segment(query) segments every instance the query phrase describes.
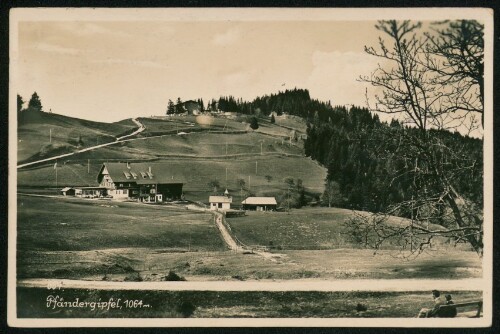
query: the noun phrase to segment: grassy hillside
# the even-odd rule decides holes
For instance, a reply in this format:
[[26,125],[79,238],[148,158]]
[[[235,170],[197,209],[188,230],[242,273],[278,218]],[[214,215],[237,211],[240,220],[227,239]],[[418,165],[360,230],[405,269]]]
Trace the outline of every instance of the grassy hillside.
[[180,116],[157,117],[153,118],[139,118],[139,121],[145,125],[147,129],[141,134],[144,136],[155,135],[159,135],[171,133],[195,131],[203,130],[210,131],[242,131],[248,129],[248,124],[243,121],[247,118],[237,117],[230,118],[222,116],[203,116],[184,115]]
[[[255,157],[248,157],[221,159],[175,158],[158,161],[151,161],[152,170],[159,168],[169,168],[175,180],[181,180],[185,183],[184,190],[187,199],[206,202],[212,190],[207,184],[212,180],[218,180],[222,188],[221,192],[226,186],[233,196],[234,203],[239,203],[249,190],[256,195],[274,194],[285,191],[286,187],[283,181],[284,177],[301,178],[307,191],[318,194],[322,192],[324,180],[326,176],[325,169],[310,159],[299,157],[265,156],[256,155]],[[92,161],[89,174],[86,161],[64,163],[61,163],[57,171],[58,187],[79,185],[84,186],[97,185],[96,177],[102,162]],[[52,165],[46,165],[41,167],[29,169],[22,169],[18,171],[18,188],[38,187],[56,188],[56,175]],[[237,179],[244,179],[246,184],[243,194],[237,184]],[[265,176],[270,175],[272,179],[268,182]],[[255,171],[255,165],[257,161],[257,175]],[[227,169],[227,183],[226,180],[226,167]]]
[[254,132],[234,134],[210,133],[204,132],[202,133],[191,133],[187,135],[174,135],[151,139],[131,141],[126,143],[125,147],[135,151],[144,152],[155,155],[159,157],[166,155],[189,155],[194,157],[199,156],[207,157],[226,156],[237,155],[260,155],[262,149],[262,154],[273,153],[280,153],[298,155],[302,155],[302,148],[292,145],[278,138],[273,137]]
[[[269,123],[262,126],[263,131],[244,130],[248,125],[235,118],[212,117],[213,124],[209,127],[198,124],[195,116],[177,116],[165,118],[141,118],[140,120],[146,127],[146,133],[140,138],[83,153],[58,161],[57,180],[56,186],[56,172],[53,168],[53,163],[48,163],[18,170],[18,186],[22,188],[31,187],[42,187],[85,186],[96,185],[96,177],[102,163],[108,161],[151,161],[152,168],[168,168],[174,178],[183,181],[185,194],[188,199],[207,202],[212,189],[206,185],[211,181],[217,179],[223,190],[227,187],[234,197],[234,202],[239,204],[248,194],[263,195],[277,195],[286,190],[283,180],[287,177],[302,179],[307,192],[312,195],[322,194],[326,170],[311,159],[304,157],[300,141],[290,143],[282,138],[282,134],[290,131]],[[176,127],[181,125],[200,132],[193,132],[183,135],[177,135]],[[213,132],[215,126],[220,131],[243,131],[235,133]],[[246,182],[242,190],[237,183],[238,178]],[[158,137],[149,137],[155,133],[171,133]],[[116,130],[124,125],[120,124],[116,128],[110,127]],[[90,159],[90,166],[86,165]]]
[[[95,145],[99,143],[114,141],[116,137],[137,127],[131,120],[125,120],[118,123],[104,123],[85,120],[70,117],[56,114],[25,111],[24,120],[18,124],[18,163],[31,161],[45,158],[73,151],[79,147],[86,147]],[[52,131],[52,142],[50,142],[50,131]]]

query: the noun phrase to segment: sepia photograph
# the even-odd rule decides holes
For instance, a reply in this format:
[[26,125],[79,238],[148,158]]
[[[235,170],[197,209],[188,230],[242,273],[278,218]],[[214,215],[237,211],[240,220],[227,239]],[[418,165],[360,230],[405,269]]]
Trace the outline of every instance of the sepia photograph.
[[389,9],[195,8],[122,9],[114,8],[15,8],[10,11],[9,150],[9,226],[8,325],[16,327],[148,327],[333,326],[364,327],[486,327],[492,324],[493,139],[493,10],[482,8]]

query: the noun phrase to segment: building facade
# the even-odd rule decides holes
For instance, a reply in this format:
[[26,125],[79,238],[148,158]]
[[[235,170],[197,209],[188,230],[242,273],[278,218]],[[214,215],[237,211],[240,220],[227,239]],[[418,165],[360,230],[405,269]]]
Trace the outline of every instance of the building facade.
[[225,196],[209,196],[210,210],[217,210],[221,211],[230,210],[230,206],[232,202],[232,197],[224,195]]
[[242,207],[244,210],[267,211],[275,211],[277,207],[277,203],[275,197],[249,197],[242,202]]
[[167,201],[178,200],[183,197],[182,193],[183,183],[172,175],[168,169],[168,165],[164,164],[156,164],[154,168],[146,163],[104,163],[99,172],[97,179],[100,186],[106,189],[106,194],[115,199],[136,199],[143,202],[150,203],[155,203]]

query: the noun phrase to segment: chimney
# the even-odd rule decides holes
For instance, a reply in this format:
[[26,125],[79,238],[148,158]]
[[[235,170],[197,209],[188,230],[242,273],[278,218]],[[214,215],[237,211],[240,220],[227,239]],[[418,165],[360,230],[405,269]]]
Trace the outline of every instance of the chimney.
[[126,165],[127,169],[128,169],[132,168],[130,166],[130,164],[127,160]]

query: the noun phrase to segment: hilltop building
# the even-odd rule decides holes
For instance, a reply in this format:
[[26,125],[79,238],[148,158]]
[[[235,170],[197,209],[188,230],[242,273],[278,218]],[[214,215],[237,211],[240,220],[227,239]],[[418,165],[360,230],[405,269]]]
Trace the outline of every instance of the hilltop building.
[[232,202],[232,198],[229,194],[227,188],[223,196],[209,196],[210,208],[210,210],[220,210],[224,211],[226,210],[230,210],[230,206]]
[[201,105],[197,102],[192,100],[187,100],[189,101],[182,102],[180,105],[183,111],[184,109],[187,115],[197,115],[201,114],[203,110],[202,109]]
[[130,163],[104,163],[99,172],[97,178],[100,187],[105,188],[107,195],[115,199],[138,199],[143,202],[151,203],[164,202],[164,201],[181,199],[183,183],[173,177],[166,166],[160,166],[156,165],[154,169],[146,163]]
[[269,211],[274,211],[277,207],[277,203],[275,197],[249,197],[242,202],[242,206],[244,210]]

